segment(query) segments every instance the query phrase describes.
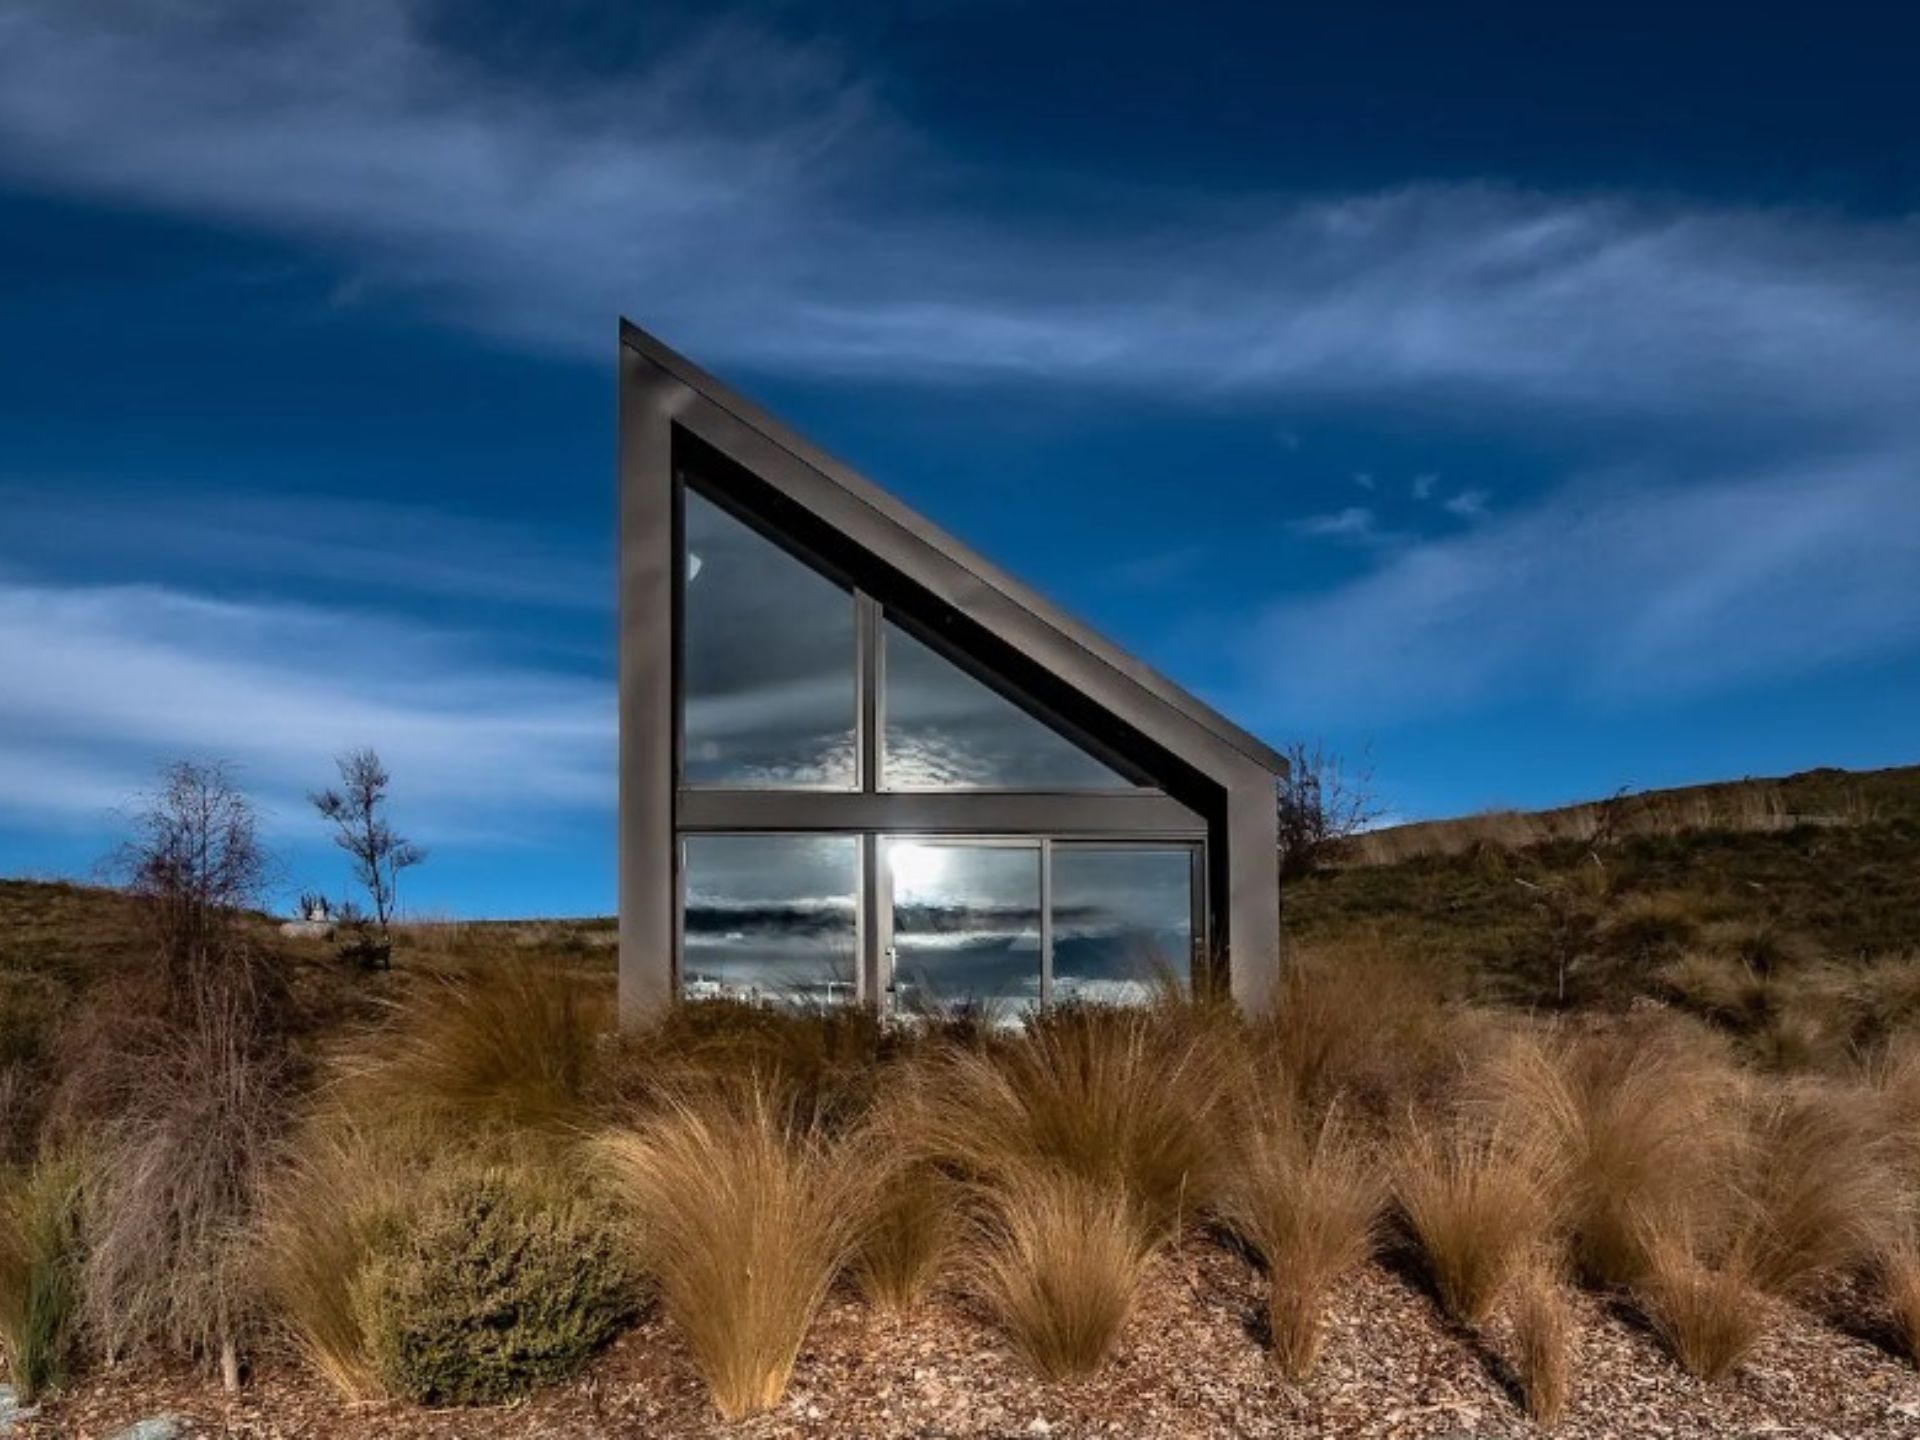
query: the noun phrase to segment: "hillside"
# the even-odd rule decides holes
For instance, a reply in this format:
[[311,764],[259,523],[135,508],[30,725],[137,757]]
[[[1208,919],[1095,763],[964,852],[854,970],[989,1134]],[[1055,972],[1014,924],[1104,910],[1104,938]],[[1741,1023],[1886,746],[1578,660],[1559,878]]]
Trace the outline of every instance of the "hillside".
[[[132,1027],[155,950],[127,896],[78,886],[0,881],[0,1201],[0,1351],[15,1376],[23,1343],[53,1358],[37,1410],[0,1413],[0,1431],[23,1436],[115,1435],[171,1415],[193,1433],[362,1437],[866,1436],[1459,1434],[1558,1435],[1909,1434],[1920,1409],[1920,1138],[1919,771],[1767,781],[1535,817],[1567,834],[1515,843],[1428,827],[1403,859],[1355,858],[1290,890],[1284,1002],[1270,1024],[1206,1007],[1059,1011],[1017,1033],[961,1016],[890,1028],[848,1010],[802,1013],[718,1001],[678,1008],[633,1035],[609,1034],[613,928],[604,920],[403,926],[390,971],[370,973],[254,914],[242,926],[275,974],[265,1046],[229,1048],[230,1011],[196,1008]],[[149,1322],[111,1365],[100,1327],[157,1302],[201,1314],[231,1293],[238,1389],[223,1390],[208,1332]],[[35,1338],[8,1303],[34,1263],[63,1278],[71,1328]],[[752,1348],[766,1315],[786,1329],[771,1361]],[[786,1266],[818,1267],[805,1288],[760,1284]]]
[[1641,995],[1670,1001],[1745,1036],[1801,1032],[1796,1044],[1846,1053],[1872,1041],[1908,1013],[1911,964],[1920,940],[1920,766],[1866,773],[1825,770],[1789,777],[1661,792],[1533,815],[1474,817],[1370,835],[1350,863],[1298,882],[1285,898],[1289,943],[1306,950],[1358,944],[1377,947],[1472,998],[1527,1007],[1621,1009]]

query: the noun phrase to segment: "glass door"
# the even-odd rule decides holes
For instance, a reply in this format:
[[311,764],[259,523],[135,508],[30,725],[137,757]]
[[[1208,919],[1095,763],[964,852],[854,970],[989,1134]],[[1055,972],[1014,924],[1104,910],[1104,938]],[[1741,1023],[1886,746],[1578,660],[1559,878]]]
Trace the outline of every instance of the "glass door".
[[1046,999],[1047,914],[1043,841],[1037,840],[958,840],[888,837],[882,856],[881,916],[888,974],[885,978],[896,1013],[983,1013],[998,1022],[1017,1023]]

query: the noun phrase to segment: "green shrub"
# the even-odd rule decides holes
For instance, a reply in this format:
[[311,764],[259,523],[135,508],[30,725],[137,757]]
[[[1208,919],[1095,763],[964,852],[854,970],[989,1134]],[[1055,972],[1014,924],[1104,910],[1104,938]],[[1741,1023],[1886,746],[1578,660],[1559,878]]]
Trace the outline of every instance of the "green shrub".
[[362,1275],[355,1298],[375,1366],[389,1390],[423,1404],[501,1402],[571,1374],[608,1339],[633,1308],[633,1285],[608,1227],[589,1203],[503,1169],[490,1169],[446,1183]]
[[43,1160],[30,1171],[0,1183],[0,1344],[4,1344],[10,1378],[24,1403],[64,1380],[78,1306],[79,1200],[82,1171],[76,1159],[58,1156]]

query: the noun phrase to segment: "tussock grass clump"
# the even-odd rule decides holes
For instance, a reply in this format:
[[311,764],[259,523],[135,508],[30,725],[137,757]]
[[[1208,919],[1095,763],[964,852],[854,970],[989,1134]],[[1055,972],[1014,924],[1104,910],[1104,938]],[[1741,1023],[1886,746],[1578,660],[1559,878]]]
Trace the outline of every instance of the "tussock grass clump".
[[1361,1263],[1370,1252],[1384,1196],[1382,1177],[1353,1129],[1336,1110],[1316,1124],[1309,1122],[1283,1086],[1257,1084],[1233,1121],[1235,1135],[1230,1170],[1221,1201],[1221,1214],[1232,1230],[1261,1256],[1267,1268],[1269,1325],[1275,1361],[1288,1379],[1298,1382],[1310,1375],[1322,1345],[1326,1297],[1340,1277]]
[[1564,1416],[1571,1389],[1574,1323],[1567,1290],[1547,1264],[1530,1265],[1513,1286],[1510,1312],[1514,1353],[1514,1370],[1529,1418],[1544,1428],[1556,1427]]
[[1036,1020],[1025,1033],[991,1048],[943,1050],[921,1066],[916,1124],[923,1153],[987,1184],[1021,1178],[1038,1162],[1120,1192],[1151,1240],[1170,1236],[1185,1217],[1212,1202],[1222,1177],[1223,1152],[1214,1115],[1222,1102],[1228,1065],[1224,1046],[1211,1042],[1205,1025],[1175,1023],[1154,1012],[1067,1008]]
[[23,1174],[0,1178],[0,1348],[4,1349],[9,1377],[23,1405],[64,1381],[74,1341],[78,1307],[79,1205],[85,1170],[76,1155],[48,1155]]
[[1602,1286],[1630,1285],[1647,1266],[1643,1242],[1647,1227],[1694,1223],[1725,1204],[1744,1136],[1739,1077],[1708,1036],[1675,1025],[1572,1038],[1522,1036],[1502,1047],[1475,1081],[1480,1098],[1528,1149],[1549,1156],[1559,1192],[1557,1201],[1581,1275]]
[[1413,962],[1378,939],[1365,937],[1341,943],[1295,948],[1287,958],[1271,1014],[1254,1023],[1251,1040],[1291,1082],[1299,1098],[1316,1114],[1337,1102],[1356,1117],[1385,1122],[1408,1106],[1437,1100],[1457,1079],[1471,1018],[1450,1006],[1432,967]]
[[851,1262],[852,1273],[864,1297],[878,1309],[899,1312],[917,1305],[933,1287],[954,1249],[960,1230],[959,1198],[954,1183],[930,1163],[910,1158],[887,1164]]
[[1131,1316],[1149,1253],[1142,1224],[1124,1190],[1045,1163],[1027,1163],[997,1175],[985,1199],[986,1217],[978,1263],[980,1289],[1021,1358],[1043,1379],[1062,1382],[1095,1374],[1106,1360]]
[[871,1199],[874,1177],[857,1144],[829,1139],[817,1126],[797,1122],[764,1084],[756,1082],[730,1091],[706,1088],[672,1101],[634,1128],[610,1131],[600,1140],[600,1155],[613,1186],[635,1211],[642,1269],[656,1281],[666,1314],[683,1333],[722,1417],[734,1420],[772,1407],[783,1395],[804,1336],[835,1277],[855,1249]]
[[1875,1277],[1881,1300],[1885,1308],[1890,1335],[1908,1359],[1920,1365],[1920,1247],[1910,1238],[1894,1243],[1879,1257],[1875,1267]]
[[354,1287],[354,1301],[373,1364],[389,1391],[423,1404],[495,1404],[570,1375],[602,1345],[633,1308],[634,1286],[611,1227],[578,1192],[516,1169],[494,1168],[446,1173],[403,1226],[392,1227]]
[[622,1113],[684,1098],[695,1088],[728,1088],[750,1075],[798,1119],[837,1130],[852,1127],[874,1099],[879,1071],[904,1043],[868,1008],[852,1005],[771,1005],[731,999],[709,999],[676,1004],[643,1033],[623,1036],[610,1058],[602,1088],[607,1109]]
[[1619,897],[1601,921],[1598,939],[1612,953],[1645,962],[1686,949],[1698,943],[1701,935],[1701,903],[1697,896],[1667,891],[1651,893],[1638,892]]
[[1542,1248],[1554,1220],[1555,1160],[1521,1133],[1461,1120],[1443,1126],[1411,1120],[1399,1143],[1395,1167],[1395,1192],[1401,1212],[1422,1253],[1442,1307],[1457,1320],[1472,1327],[1482,1326],[1527,1258]]
[[415,1116],[472,1129],[534,1130],[564,1128],[584,1119],[597,1049],[613,1018],[609,994],[584,986],[579,976],[534,957],[505,956],[458,976],[436,977],[397,1005],[393,1023],[374,1034],[345,1064],[348,1095],[371,1113]]
[[1789,1299],[1802,1298],[1824,1281],[1861,1266],[1888,1246],[1899,1211],[1900,1193],[1869,1105],[1858,1094],[1828,1086],[1788,1085],[1762,1097],[1754,1120],[1748,1173],[1741,1189],[1746,1208],[1735,1244],[1744,1254],[1752,1282],[1764,1291]]
[[1648,1264],[1634,1290],[1636,1302],[1674,1356],[1689,1373],[1711,1384],[1726,1379],[1750,1352],[1762,1333],[1764,1303],[1743,1255],[1736,1250],[1715,1265],[1702,1260],[1684,1235],[1667,1234],[1654,1237],[1647,1246]]
[[418,1139],[399,1140],[394,1130],[359,1128],[332,1114],[314,1123],[299,1139],[267,1193],[259,1243],[261,1274],[278,1322],[302,1357],[349,1401],[380,1398],[388,1391],[370,1348],[355,1294],[363,1275],[375,1257],[399,1231],[421,1185]]

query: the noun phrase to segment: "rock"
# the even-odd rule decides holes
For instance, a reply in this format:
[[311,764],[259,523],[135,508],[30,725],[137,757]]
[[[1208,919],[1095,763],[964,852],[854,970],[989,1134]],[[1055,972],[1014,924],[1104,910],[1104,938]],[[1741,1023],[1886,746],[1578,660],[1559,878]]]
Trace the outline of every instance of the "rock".
[[24,1421],[33,1418],[38,1412],[38,1406],[24,1406],[20,1404],[17,1391],[12,1386],[0,1385],[0,1437],[14,1434],[16,1421]]
[[111,1440],[183,1440],[188,1432],[184,1421],[179,1416],[163,1415],[141,1420],[115,1434]]

